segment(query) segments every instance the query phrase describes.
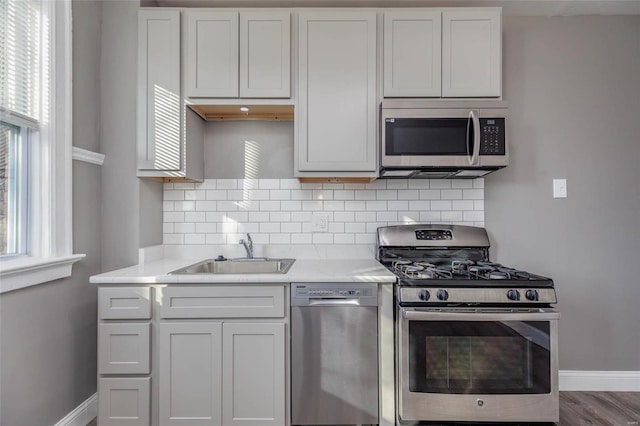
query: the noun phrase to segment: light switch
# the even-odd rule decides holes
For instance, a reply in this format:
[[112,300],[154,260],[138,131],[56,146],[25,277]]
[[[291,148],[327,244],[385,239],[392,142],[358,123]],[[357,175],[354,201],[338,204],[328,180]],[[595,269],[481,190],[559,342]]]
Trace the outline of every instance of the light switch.
[[567,198],[567,180],[565,179],[553,179],[553,197],[556,198]]

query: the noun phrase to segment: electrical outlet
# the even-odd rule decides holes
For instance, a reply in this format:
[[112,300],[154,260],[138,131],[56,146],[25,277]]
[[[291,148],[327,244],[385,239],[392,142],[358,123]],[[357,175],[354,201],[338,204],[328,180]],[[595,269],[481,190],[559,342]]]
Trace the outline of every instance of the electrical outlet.
[[553,179],[553,197],[556,198],[567,198],[567,180],[565,179]]
[[311,219],[312,227],[312,232],[328,232],[329,215],[325,213],[317,213],[312,215],[312,221]]

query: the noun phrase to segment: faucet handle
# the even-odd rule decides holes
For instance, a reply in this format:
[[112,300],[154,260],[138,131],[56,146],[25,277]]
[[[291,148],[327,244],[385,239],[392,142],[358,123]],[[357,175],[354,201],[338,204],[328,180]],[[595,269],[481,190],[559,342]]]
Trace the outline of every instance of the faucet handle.
[[248,244],[251,248],[253,245],[252,239],[249,233],[245,234],[247,235]]

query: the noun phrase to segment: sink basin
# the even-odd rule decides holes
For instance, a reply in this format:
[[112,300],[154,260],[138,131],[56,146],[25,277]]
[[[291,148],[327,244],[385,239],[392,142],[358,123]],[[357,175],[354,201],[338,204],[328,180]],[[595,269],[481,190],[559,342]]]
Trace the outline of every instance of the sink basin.
[[178,274],[272,274],[285,274],[291,267],[296,259],[280,259],[256,258],[254,259],[244,259],[226,260],[220,261],[212,259],[205,260],[189,266],[170,272],[169,275]]

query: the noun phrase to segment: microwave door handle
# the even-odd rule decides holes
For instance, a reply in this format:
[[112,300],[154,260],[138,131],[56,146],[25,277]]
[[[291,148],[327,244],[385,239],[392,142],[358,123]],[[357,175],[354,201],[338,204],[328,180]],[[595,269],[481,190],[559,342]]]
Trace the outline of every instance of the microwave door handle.
[[470,134],[469,132],[471,125],[473,117],[473,111],[471,110],[470,109],[469,114],[467,121],[466,134],[467,153],[469,164],[472,165],[473,163],[473,156],[471,151],[470,142]]
[[479,156],[480,148],[480,136],[481,138],[480,130],[481,132],[479,118],[480,117],[476,116],[472,110],[470,115],[473,121],[474,138],[473,153],[471,165],[478,165]]

